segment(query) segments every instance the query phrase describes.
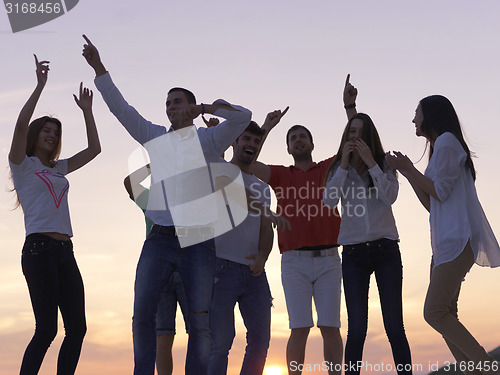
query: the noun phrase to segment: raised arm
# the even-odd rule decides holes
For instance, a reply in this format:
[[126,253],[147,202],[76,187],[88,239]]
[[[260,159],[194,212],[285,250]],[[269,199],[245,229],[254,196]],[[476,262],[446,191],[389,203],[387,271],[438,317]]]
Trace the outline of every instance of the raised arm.
[[47,82],[49,67],[49,61],[43,61],[39,62],[36,55],[34,55],[36,67],[37,85],[29,98],[21,110],[16,123],[13,136],[11,147],[9,154],[9,159],[12,163],[17,165],[21,164],[26,156],[27,132],[30,121],[42,92]]
[[80,168],[92,160],[101,152],[101,148],[98,134],[92,110],[92,105],[93,95],[92,91],[84,87],[82,82],[79,89],[79,96],[73,95],[75,101],[82,111],[84,118],[86,127],[87,139],[87,148],[86,148],[68,159],[68,174]]
[[83,37],[87,43],[84,46],[82,55],[83,55],[90,66],[94,69],[96,76],[104,75],[107,71],[102,62],[99,53],[97,49],[91,42],[84,34]]
[[345,85],[343,93],[343,97],[344,107],[345,108],[348,120],[352,117],[357,114],[356,105],[355,101],[357,97],[358,92],[356,88],[350,83],[350,74],[348,74],[346,78]]
[[130,198],[135,201],[146,189],[140,183],[145,180],[151,173],[150,165],[149,163],[136,170],[127,176],[124,180],[124,186]]
[[264,182],[269,183],[271,175],[271,171],[269,166],[261,162],[257,161],[259,155],[263,145],[270,131],[279,123],[281,119],[289,110],[289,105],[283,111],[279,110],[275,110],[267,114],[266,118],[262,126],[265,132],[262,138],[261,144],[259,150],[258,150],[253,163],[251,167],[252,173]]

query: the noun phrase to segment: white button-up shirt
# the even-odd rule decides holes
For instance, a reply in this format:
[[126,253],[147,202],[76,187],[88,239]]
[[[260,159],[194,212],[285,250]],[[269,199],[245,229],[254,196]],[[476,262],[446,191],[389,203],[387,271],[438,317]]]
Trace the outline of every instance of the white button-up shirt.
[[[391,206],[395,201],[397,197],[399,186],[397,179],[393,171],[389,167],[382,171],[378,165],[368,170],[361,177],[350,164],[347,170],[339,167],[339,162],[335,167],[333,176],[328,180],[323,195],[324,203],[331,208],[335,207],[341,200],[341,222],[338,242],[342,245],[349,245],[377,240],[383,238],[398,240],[398,234]],[[370,188],[370,175],[374,186]]]

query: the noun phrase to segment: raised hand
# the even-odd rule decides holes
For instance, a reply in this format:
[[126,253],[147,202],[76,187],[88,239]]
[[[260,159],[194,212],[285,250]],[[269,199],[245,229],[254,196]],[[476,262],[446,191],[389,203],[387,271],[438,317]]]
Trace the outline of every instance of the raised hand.
[[413,166],[413,164],[409,158],[405,155],[398,151],[394,151],[392,156],[390,153],[386,153],[385,159],[387,163],[388,166],[394,170],[399,170],[403,175],[410,170]]
[[354,141],[355,148],[358,152],[362,160],[367,166],[369,168],[373,168],[376,164],[376,163],[373,157],[371,150],[368,146],[363,139],[359,138],[358,139]]
[[76,103],[82,110],[83,111],[87,111],[92,109],[93,94],[92,90],[89,89],[85,87],[83,87],[83,82],[81,82],[80,85],[79,92],[79,96],[78,98],[73,94],[74,99]]
[[43,61],[39,62],[36,55],[34,54],[35,61],[36,67],[37,82],[39,87],[43,88],[45,85],[47,81],[49,68],[49,61]]
[[357,97],[358,91],[350,82],[350,74],[347,74],[345,85],[343,93],[343,97],[344,105],[348,105],[356,103],[355,102]]
[[202,110],[202,106],[200,105],[192,104],[188,104],[180,113],[180,117],[182,122],[187,121],[191,121],[198,117],[201,114]]
[[202,118],[207,127],[212,127],[217,126],[220,122],[220,120],[214,117],[213,117],[208,120],[203,116],[202,117]]
[[288,105],[283,111],[279,110],[276,110],[271,112],[267,114],[266,118],[262,127],[268,132],[274,128],[280,121],[282,117],[286,114],[289,109]]
[[96,47],[92,43],[84,34],[83,37],[87,43],[83,45],[83,50],[82,54],[88,63],[95,71],[97,76],[104,74],[106,70],[103,65],[98,51]]

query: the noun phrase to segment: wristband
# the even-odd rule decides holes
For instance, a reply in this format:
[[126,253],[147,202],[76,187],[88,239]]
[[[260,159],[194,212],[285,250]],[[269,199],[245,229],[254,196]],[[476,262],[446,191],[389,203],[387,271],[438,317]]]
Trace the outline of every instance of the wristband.
[[347,109],[352,109],[356,107],[356,105],[357,104],[354,103],[350,104],[344,105],[344,108]]
[[204,113],[205,115],[205,110],[204,105],[205,104],[201,103],[202,111],[201,113],[203,117]]

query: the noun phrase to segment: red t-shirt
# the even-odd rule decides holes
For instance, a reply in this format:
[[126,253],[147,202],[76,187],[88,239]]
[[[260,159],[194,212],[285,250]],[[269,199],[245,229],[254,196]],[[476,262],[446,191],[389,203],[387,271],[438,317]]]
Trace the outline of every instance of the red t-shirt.
[[271,173],[269,184],[274,190],[277,200],[277,212],[290,221],[292,229],[284,232],[278,231],[278,241],[280,252],[296,249],[306,246],[336,245],[340,226],[340,216],[337,209],[331,209],[324,205],[322,197],[325,184],[326,175],[334,157],[315,163],[305,172],[293,166],[286,167],[284,166],[270,165]]

